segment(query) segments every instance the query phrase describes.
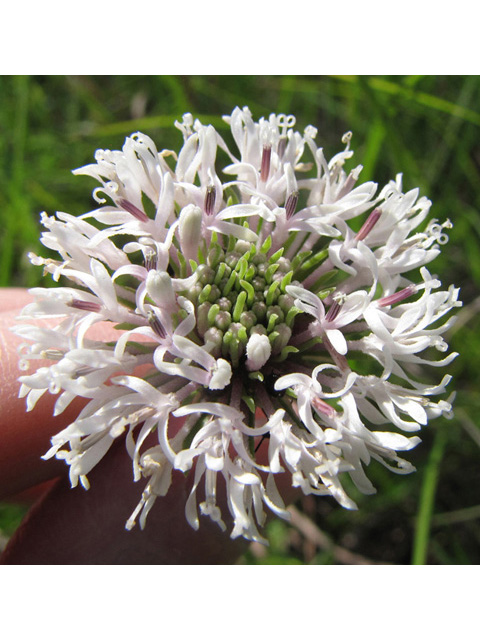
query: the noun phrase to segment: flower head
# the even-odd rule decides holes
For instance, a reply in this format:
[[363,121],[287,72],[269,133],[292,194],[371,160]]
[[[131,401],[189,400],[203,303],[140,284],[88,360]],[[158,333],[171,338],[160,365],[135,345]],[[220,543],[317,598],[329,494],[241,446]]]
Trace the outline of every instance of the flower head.
[[[168,493],[174,470],[193,471],[193,484],[186,505],[186,520],[197,529],[204,514],[226,529],[225,516],[216,500],[219,483],[224,485],[233,526],[231,536],[263,541],[259,531],[269,509],[282,518],[289,517],[276,482],[283,473],[306,494],[331,495],[345,508],[357,508],[341,484],[347,473],[362,493],[375,491],[364,470],[373,458],[400,474],[414,469],[397,454],[415,446],[420,438],[399,433],[419,430],[430,418],[451,414],[451,400],[431,397],[445,394],[450,375],[434,386],[418,382],[418,364],[437,367],[448,364],[457,354],[434,357],[448,348],[443,335],[454,319],[441,319],[460,304],[455,287],[445,290],[424,266],[438,255],[451,223],[425,222],[431,203],[415,189],[403,194],[400,176],[378,192],[375,182],[359,183],[361,165],[347,172],[344,165],[352,157],[350,132],[342,138],[345,149],[327,162],[313,126],[299,134],[293,116],[275,115],[255,122],[249,110],[236,108],[226,120],[238,149],[232,151],[215,129],[186,114],[177,126],[185,138],[180,152],[158,151],[152,139],[138,132],[127,139],[121,151],[98,150],[95,163],[75,171],[101,182],[92,194],[99,206],[78,218],[61,212],[52,218],[42,213],[44,245],[59,252],[59,260],[30,257],[56,280],[65,279],[69,286],[31,290],[36,300],[25,308],[16,332],[26,339],[21,351],[23,370],[34,359],[48,359],[50,364],[20,378],[29,411],[46,391],[58,395],[54,413],[61,413],[75,397],[85,398],[85,407],[68,427],[52,438],[52,447],[44,456],[62,458],[69,465],[71,483],[89,487],[88,474],[120,437],[132,460],[133,481],[147,480],[137,508],[126,520],[129,530],[138,522],[143,527],[156,499]],[[95,326],[101,323],[110,327],[109,341],[95,339]],[[50,317],[51,327],[33,321]]]

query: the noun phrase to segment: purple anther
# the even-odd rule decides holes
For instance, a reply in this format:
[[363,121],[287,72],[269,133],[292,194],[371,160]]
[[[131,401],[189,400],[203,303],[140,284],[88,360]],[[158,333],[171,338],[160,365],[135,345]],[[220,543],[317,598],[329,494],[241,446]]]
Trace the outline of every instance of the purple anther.
[[293,191],[288,197],[285,204],[286,216],[288,220],[294,215],[298,203],[299,195],[299,191]]
[[320,398],[314,397],[311,402],[313,406],[318,412],[326,415],[331,418],[335,415],[336,412],[335,409],[326,402]]
[[414,294],[417,290],[416,285],[411,284],[405,288],[391,295],[385,297],[378,300],[378,305],[381,307],[389,306],[397,303],[409,297]]
[[266,182],[268,178],[270,170],[271,150],[271,146],[265,145],[263,148],[261,163],[260,177],[263,182]]
[[351,192],[356,183],[358,179],[359,172],[358,168],[351,171],[346,180],[343,186],[340,190],[337,195],[336,200],[338,200],[342,198],[346,195]]
[[99,303],[77,299],[74,299],[68,303],[68,306],[77,309],[85,311],[94,312],[101,312],[102,307]]
[[287,141],[287,137],[285,136],[281,136],[278,143],[277,150],[277,154],[280,159],[282,159],[284,155],[286,147]]
[[144,257],[144,266],[147,271],[155,270],[157,267],[157,256],[156,252],[153,248],[149,247],[145,250]]
[[337,317],[339,312],[341,308],[341,306],[337,301],[333,301],[333,302],[325,316],[325,321],[328,322],[332,322]]
[[206,188],[206,192],[204,206],[204,211],[208,216],[213,215],[214,211],[215,204],[216,198],[216,191],[215,186],[211,185]]
[[135,205],[126,199],[122,198],[119,202],[120,207],[122,208],[132,215],[138,220],[142,222],[146,222],[149,220],[148,216]]
[[364,224],[359,231],[356,236],[356,240],[359,241],[364,240],[367,236],[373,229],[380,217],[382,212],[380,208],[378,208],[373,210]]
[[161,339],[165,339],[167,334],[163,326],[155,312],[150,311],[148,315],[148,321],[150,325],[153,330]]

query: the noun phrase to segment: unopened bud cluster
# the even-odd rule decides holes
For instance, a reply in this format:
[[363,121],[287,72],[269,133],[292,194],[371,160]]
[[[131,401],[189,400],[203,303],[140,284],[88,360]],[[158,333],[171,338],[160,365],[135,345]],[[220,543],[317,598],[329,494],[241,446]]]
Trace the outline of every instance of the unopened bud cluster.
[[230,359],[233,367],[237,368],[246,354],[248,339],[255,334],[267,336],[270,344],[272,356],[279,356],[275,360],[282,359],[291,336],[295,317],[298,311],[291,296],[286,293],[286,287],[291,281],[293,274],[290,261],[282,257],[283,249],[268,257],[269,242],[257,252],[256,245],[238,240],[230,251],[225,251],[216,243],[211,247],[206,263],[201,264],[195,269],[199,280],[186,295],[195,304],[197,311],[197,330],[207,349],[212,355]]

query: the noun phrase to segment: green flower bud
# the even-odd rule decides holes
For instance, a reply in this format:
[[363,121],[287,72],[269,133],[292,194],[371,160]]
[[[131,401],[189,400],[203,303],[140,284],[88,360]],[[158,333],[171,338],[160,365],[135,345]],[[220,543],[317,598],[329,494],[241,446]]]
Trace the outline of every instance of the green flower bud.
[[241,255],[245,254],[251,250],[252,245],[251,243],[244,240],[238,240],[236,243],[235,248],[235,252],[237,252]]
[[288,273],[291,269],[291,265],[290,260],[284,257],[280,257],[277,261],[278,266],[279,264],[278,271],[284,273],[282,274]]
[[215,244],[210,250],[207,257],[207,264],[213,268],[217,267],[220,262],[224,260],[225,255],[224,252],[218,244]]
[[219,305],[221,311],[230,311],[232,306],[232,302],[227,298],[226,297],[222,297],[217,300],[217,304]]
[[256,334],[265,335],[267,334],[266,328],[262,325],[261,324],[257,324],[250,330],[250,334],[252,335]]
[[290,295],[286,294],[283,294],[278,297],[277,303],[285,314],[287,313],[294,304],[294,300]]
[[201,293],[203,289],[203,285],[198,282],[196,284],[185,292],[185,297],[186,297],[193,302],[196,303],[198,298]]
[[197,312],[197,328],[200,336],[203,336],[209,327],[208,314],[211,307],[212,306],[210,302],[204,302],[199,305]]
[[287,345],[290,339],[292,334],[292,330],[284,323],[280,323],[275,326],[275,331],[279,334],[274,340],[272,346],[272,353],[275,354],[280,353],[283,348]]
[[253,303],[252,310],[256,317],[260,322],[264,320],[266,316],[267,309],[267,305],[263,302],[259,301]]
[[222,331],[226,331],[229,327],[231,323],[231,314],[227,311],[220,311],[216,316],[214,322],[216,327],[222,330]]
[[257,318],[254,312],[250,311],[244,311],[240,316],[240,323],[248,330],[250,330],[257,322]]
[[222,353],[222,346],[224,334],[221,330],[215,327],[210,327],[205,333],[204,337],[205,345],[210,354],[216,358],[220,357]]
[[262,291],[265,289],[266,283],[264,278],[257,275],[257,276],[252,279],[251,282],[252,285],[256,291]]
[[243,325],[239,322],[234,322],[230,324],[229,330],[232,334],[233,336],[237,337],[242,329],[244,329]]
[[257,276],[264,278],[268,268],[269,268],[270,265],[266,262],[258,264],[257,269]]
[[226,254],[225,260],[226,264],[232,269],[234,269],[237,264],[239,259],[241,258],[241,254],[237,252],[230,252]]
[[218,286],[212,284],[210,292],[208,296],[208,300],[213,303],[217,301],[221,295],[221,292]]
[[200,264],[197,269],[196,272],[199,282],[204,285],[213,283],[215,275],[215,271],[210,267],[205,264]]
[[251,262],[255,265],[259,265],[263,263],[267,262],[268,258],[267,257],[264,253],[257,253],[252,257]]
[[267,319],[268,319],[272,316],[270,315],[276,314],[278,317],[278,322],[283,322],[285,316],[283,311],[280,306],[276,305],[271,305],[273,306],[268,307],[266,314]]

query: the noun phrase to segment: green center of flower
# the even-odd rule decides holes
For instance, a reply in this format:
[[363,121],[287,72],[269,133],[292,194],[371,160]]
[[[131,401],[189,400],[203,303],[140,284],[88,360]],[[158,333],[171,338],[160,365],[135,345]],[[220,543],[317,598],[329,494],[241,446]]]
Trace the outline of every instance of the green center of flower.
[[286,293],[286,287],[292,282],[293,272],[291,262],[282,256],[283,248],[270,255],[271,242],[267,241],[259,250],[253,244],[232,238],[226,251],[215,240],[210,244],[207,257],[196,268],[198,280],[195,286],[186,294],[196,307],[198,334],[213,357],[229,359],[233,368],[238,368],[245,354],[249,338],[255,334],[267,336],[271,349],[271,357],[278,361],[285,359],[291,351],[297,351],[294,347],[288,345],[295,317],[300,310],[294,306],[294,299]]

